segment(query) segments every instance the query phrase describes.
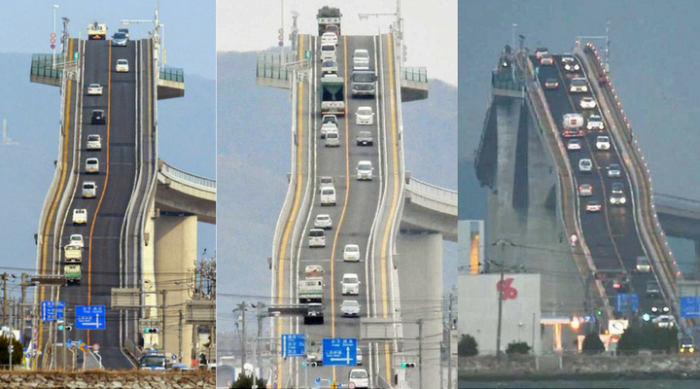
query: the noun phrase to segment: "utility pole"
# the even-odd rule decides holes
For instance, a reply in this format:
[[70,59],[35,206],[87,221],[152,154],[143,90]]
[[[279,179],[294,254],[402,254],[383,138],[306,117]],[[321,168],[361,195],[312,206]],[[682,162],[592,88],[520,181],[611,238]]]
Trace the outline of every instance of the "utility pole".
[[423,331],[423,319],[418,319],[417,323],[419,327],[419,334],[418,338],[419,342],[419,379],[420,387],[424,387],[423,384],[422,365],[423,367],[422,359],[423,353],[422,353]]
[[451,332],[452,334],[453,312],[453,303],[454,305],[456,287],[454,285],[449,296],[449,306],[448,311],[449,313],[447,327],[447,332],[448,336],[447,343],[448,365],[448,378],[447,389],[452,389],[452,354],[451,347],[452,339]]
[[[24,336],[25,330],[25,324],[26,320],[24,320],[25,316],[26,291],[26,282],[27,274],[22,272],[21,279],[21,295],[20,316],[21,320],[20,325],[22,337]],[[24,342],[24,339],[20,339],[21,342]]]
[[[258,302],[257,307],[257,323],[258,321],[256,344],[256,369],[261,369],[260,358],[260,340],[262,337],[263,324],[263,320],[266,316],[264,310],[266,306],[263,302]],[[254,372],[255,379],[253,384],[257,384],[257,376]]]
[[242,329],[241,328],[242,336],[242,349],[241,368],[241,372],[244,373],[244,368],[246,361],[246,353],[247,349],[246,348],[247,344],[246,325],[245,315],[247,304],[244,300],[240,305],[239,303],[233,312],[240,311],[241,315]]
[[515,247],[515,244],[508,240],[500,239],[491,245],[501,247],[501,262],[499,263],[492,261],[489,262],[500,267],[500,280],[498,290],[498,311],[497,328],[496,349],[497,359],[501,359],[501,341],[502,319],[503,288],[502,287],[504,279],[505,267],[505,250],[506,246]]
[[7,326],[7,313],[8,309],[7,300],[7,281],[8,273],[6,272],[2,274],[3,284],[3,326]]
[[178,344],[179,350],[178,357],[178,361],[181,362],[182,354],[182,331],[183,311],[179,309],[179,317],[178,338]]

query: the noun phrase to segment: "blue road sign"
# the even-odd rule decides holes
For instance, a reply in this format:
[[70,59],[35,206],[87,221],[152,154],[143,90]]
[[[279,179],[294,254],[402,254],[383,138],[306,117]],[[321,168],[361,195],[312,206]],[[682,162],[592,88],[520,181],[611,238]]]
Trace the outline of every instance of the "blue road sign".
[[305,334],[282,334],[281,343],[282,343],[281,354],[283,358],[292,357],[305,357]]
[[321,377],[316,377],[315,382],[315,383],[320,384],[321,380]]
[[55,305],[54,301],[42,301],[41,306],[41,321],[48,322],[56,321],[55,320],[56,313],[55,310]]
[[680,297],[680,316],[686,318],[700,318],[700,297],[696,296],[690,296],[688,297]]
[[59,301],[56,307],[56,320],[61,322],[65,321],[64,320],[65,302],[63,301]]
[[81,329],[104,330],[106,327],[105,315],[106,311],[104,305],[96,305],[92,306],[76,306],[75,315],[75,329]]
[[323,340],[323,365],[356,365],[357,339],[355,338],[327,338]]
[[635,293],[621,293],[617,295],[617,299],[616,310],[620,312],[638,312],[638,295]]
[[27,353],[24,354],[25,358],[30,358],[31,356],[31,354],[27,352]]
[[171,359],[176,360],[177,360],[177,355],[173,354],[171,357]]
[[66,343],[67,347],[71,347],[72,345],[72,341],[73,340],[70,339],[66,340]]

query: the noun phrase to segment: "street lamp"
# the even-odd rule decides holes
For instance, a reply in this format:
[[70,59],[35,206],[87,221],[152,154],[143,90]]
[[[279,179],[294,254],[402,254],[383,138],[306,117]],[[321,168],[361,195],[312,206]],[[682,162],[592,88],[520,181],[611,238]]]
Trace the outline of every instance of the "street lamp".
[[53,54],[52,69],[56,69],[56,52],[55,48],[56,24],[56,11],[59,7],[58,5],[54,5],[53,8],[53,31],[51,36],[52,42],[51,47],[52,45]]

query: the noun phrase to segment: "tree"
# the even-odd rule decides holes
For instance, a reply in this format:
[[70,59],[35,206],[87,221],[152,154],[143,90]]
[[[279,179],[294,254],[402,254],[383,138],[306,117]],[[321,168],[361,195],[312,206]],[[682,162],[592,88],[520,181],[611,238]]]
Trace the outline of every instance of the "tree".
[[[256,379],[254,376],[248,376],[240,372],[237,379],[230,388],[235,389],[247,389],[252,388],[254,383],[256,383],[258,388],[266,388],[266,381],[263,379]],[[257,383],[253,380],[257,380]]]
[[462,335],[458,345],[458,355],[461,357],[465,357],[474,356],[478,355],[478,345],[475,338],[467,334]]
[[[10,336],[2,336],[0,339],[0,364],[5,365],[9,365],[9,360],[8,356],[9,352],[8,348],[10,340]],[[23,353],[23,348],[22,343],[12,337],[13,344],[12,363],[14,365],[19,365],[22,363]]]
[[585,337],[582,346],[583,352],[589,354],[597,354],[601,353],[605,351],[605,347],[603,343],[600,338],[599,334],[595,332],[589,332]]
[[515,354],[527,354],[530,352],[531,348],[526,342],[510,342],[507,347],[506,354],[510,355]]

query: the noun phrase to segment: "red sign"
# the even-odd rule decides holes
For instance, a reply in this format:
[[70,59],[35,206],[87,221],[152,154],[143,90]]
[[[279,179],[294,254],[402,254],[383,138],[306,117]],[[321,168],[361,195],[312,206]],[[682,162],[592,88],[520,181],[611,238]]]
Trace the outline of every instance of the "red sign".
[[497,285],[497,289],[501,294],[502,300],[512,299],[516,299],[518,294],[518,290],[511,286],[515,278],[506,278],[502,281],[498,280]]

